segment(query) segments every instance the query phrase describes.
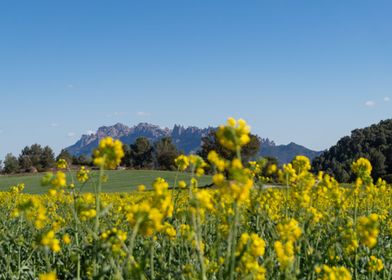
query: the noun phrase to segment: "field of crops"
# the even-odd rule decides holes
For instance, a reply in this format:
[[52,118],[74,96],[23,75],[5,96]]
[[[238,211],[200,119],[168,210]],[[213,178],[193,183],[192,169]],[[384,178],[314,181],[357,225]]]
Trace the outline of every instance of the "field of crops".
[[[392,188],[381,180],[373,182],[369,160],[361,158],[351,166],[358,178],[354,184],[342,187],[331,177],[322,173],[314,176],[310,171],[310,161],[300,155],[280,170],[273,166],[269,168],[269,175],[288,187],[263,190],[259,186],[270,179],[260,172],[262,168],[258,162],[245,163],[241,162],[241,149],[249,140],[249,128],[244,121],[229,119],[228,123],[218,129],[217,135],[222,146],[237,153],[237,157],[230,161],[222,158],[215,152],[210,152],[207,163],[197,156],[181,156],[175,161],[179,171],[194,174],[188,179],[181,178],[172,184],[173,190],[163,178],[157,178],[152,185],[152,191],[145,191],[145,186],[140,186],[134,193],[105,193],[106,169],[116,168],[123,154],[121,143],[110,138],[103,139],[94,155],[94,163],[102,169],[94,174],[83,168],[77,173],[73,182],[64,161],[59,161],[57,172],[45,175],[42,181],[48,190],[46,195],[23,194],[23,185],[15,185],[5,192],[0,193],[0,279],[7,279],[262,279],[391,279],[392,263]],[[216,189],[198,189],[199,179],[208,165],[214,172],[213,179]],[[75,181],[92,187],[93,193],[80,193]]]

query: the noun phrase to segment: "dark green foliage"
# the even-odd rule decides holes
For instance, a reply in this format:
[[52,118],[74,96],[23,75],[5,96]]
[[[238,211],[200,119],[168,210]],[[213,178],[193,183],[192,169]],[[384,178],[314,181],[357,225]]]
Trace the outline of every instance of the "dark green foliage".
[[4,167],[3,169],[4,173],[9,174],[15,173],[19,171],[19,166],[18,159],[10,153],[6,155],[4,162]]
[[45,146],[42,151],[40,159],[40,163],[42,170],[47,170],[55,166],[55,162],[56,164],[55,157],[53,150],[48,146]]
[[170,137],[165,137],[161,139],[154,143],[154,154],[155,164],[158,169],[167,170],[175,170],[174,162],[175,160],[180,154]]
[[392,120],[385,120],[375,125],[362,129],[357,129],[353,131],[350,137],[346,136],[339,140],[337,144],[318,157],[314,159],[313,164],[314,171],[318,171],[323,170],[332,175],[340,182],[347,182],[355,179],[351,170],[351,164],[360,157],[364,157],[370,160],[373,167],[372,175],[375,179],[382,178],[392,183]]
[[49,169],[53,167],[55,163],[54,152],[48,145],[43,148],[38,144],[34,144],[29,147],[27,145],[21,152],[18,159],[19,164],[21,172],[28,172],[34,169],[40,171],[44,171]]
[[134,144],[130,145],[130,153],[133,167],[139,169],[144,169],[151,168],[153,164],[153,148],[148,138],[144,137],[140,137],[138,138],[137,138]]
[[74,165],[91,166],[93,165],[92,160],[92,158],[88,156],[84,155],[79,155],[81,156],[74,156],[72,159],[72,164]]

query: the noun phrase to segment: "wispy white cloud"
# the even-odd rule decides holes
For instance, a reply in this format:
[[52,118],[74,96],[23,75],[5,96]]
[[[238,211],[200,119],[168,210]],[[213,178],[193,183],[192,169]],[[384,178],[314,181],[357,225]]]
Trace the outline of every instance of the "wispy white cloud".
[[385,96],[383,100],[386,102],[389,102],[391,100],[390,97],[386,96],[386,98]]
[[76,133],[72,132],[70,132],[66,135],[70,138],[72,138],[76,136]]
[[107,117],[115,117],[124,116],[128,114],[128,112],[115,112],[107,114]]
[[69,84],[68,83],[67,88],[74,88],[74,85],[73,84]]
[[59,126],[59,124],[54,122],[49,125],[54,128]]
[[368,107],[374,107],[376,104],[376,102],[372,100],[368,100],[370,101],[365,102],[365,106]]
[[0,130],[0,134],[4,132],[1,128]]
[[150,116],[151,114],[151,113],[140,111],[136,113],[137,116],[142,117]]

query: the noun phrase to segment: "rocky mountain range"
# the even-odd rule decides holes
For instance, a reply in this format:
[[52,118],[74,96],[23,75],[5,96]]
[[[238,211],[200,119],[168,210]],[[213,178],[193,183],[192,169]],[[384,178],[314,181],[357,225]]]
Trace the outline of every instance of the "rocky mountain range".
[[[104,126],[99,128],[96,133],[88,135],[84,135],[72,146],[66,148],[71,154],[76,156],[85,155],[91,155],[101,139],[108,136],[118,139],[127,144],[133,144],[138,137],[145,137],[153,142],[163,137],[171,137],[178,149],[183,151],[187,154],[196,152],[200,149],[202,137],[206,136],[210,131],[216,129],[212,127],[204,128],[192,127],[184,127],[180,125],[175,125],[172,129],[159,127],[159,126],[146,123],[140,123],[136,126],[130,127],[120,123],[110,126]],[[285,145],[277,145],[272,141],[267,138],[262,138],[260,156],[273,156],[277,158],[281,164],[289,162],[297,155],[305,155],[312,159],[320,154],[320,152],[313,151],[302,146],[292,143]]]

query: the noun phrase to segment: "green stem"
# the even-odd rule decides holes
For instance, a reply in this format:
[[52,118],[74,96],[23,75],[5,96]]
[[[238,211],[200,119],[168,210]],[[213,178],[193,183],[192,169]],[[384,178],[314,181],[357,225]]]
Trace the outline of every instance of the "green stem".
[[155,241],[151,240],[150,253],[150,272],[151,276],[150,274],[151,279],[155,279],[154,262],[154,252],[155,254],[154,247],[154,242]]
[[[201,272],[202,280],[207,280],[205,267],[203,249],[202,251],[201,244],[202,237],[201,236],[201,232],[198,221],[197,222],[196,214],[194,213],[192,213],[192,220],[195,231],[195,238],[197,249],[198,254],[201,268]],[[197,212],[199,212],[199,208],[197,205]]]
[[[129,254],[133,259],[133,253],[135,240],[138,232],[139,230],[140,225],[143,219],[139,218],[136,223],[134,229],[133,229],[130,241],[129,250]],[[132,261],[133,263],[133,260]]]
[[99,174],[98,185],[96,191],[96,215],[94,231],[97,235],[98,237],[99,235],[99,229],[100,223],[99,219],[101,208],[100,201],[100,197],[102,186],[102,179],[104,172],[103,165],[102,167],[101,165]]
[[99,236],[100,222],[99,218],[100,218],[101,207],[100,202],[100,197],[102,185],[102,179],[104,172],[103,165],[101,165],[99,175],[97,188],[95,188],[96,206],[96,213],[94,231],[96,240],[94,245],[95,249],[95,254],[93,266],[94,274],[95,276],[97,273],[97,268],[98,260],[97,247]]
[[236,254],[235,256],[236,251],[237,241],[238,223],[239,215],[238,206],[236,202],[234,204],[234,222],[232,226],[231,243],[230,254],[229,275],[229,279],[231,280],[235,279],[235,260]]

